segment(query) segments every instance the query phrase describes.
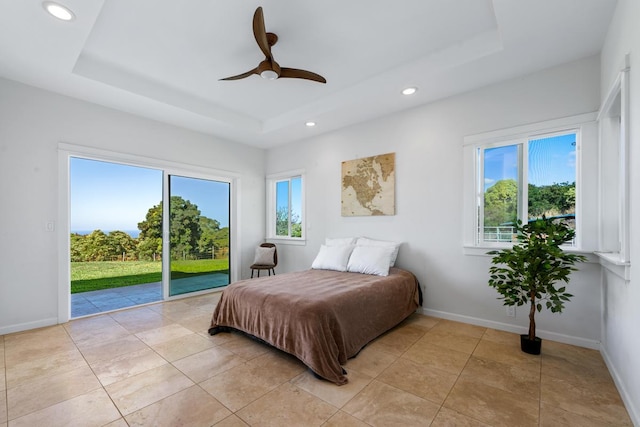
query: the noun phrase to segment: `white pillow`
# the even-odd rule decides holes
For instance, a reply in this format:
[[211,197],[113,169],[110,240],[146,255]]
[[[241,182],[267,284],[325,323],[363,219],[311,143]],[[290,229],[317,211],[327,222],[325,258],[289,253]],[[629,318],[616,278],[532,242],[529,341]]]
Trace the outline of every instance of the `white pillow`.
[[275,247],[257,247],[255,253],[254,261],[253,264],[264,265],[272,265],[274,262],[274,257]]
[[393,248],[393,251],[391,257],[389,266],[392,267],[396,264],[395,263],[401,243],[399,242],[386,241],[370,239],[365,237],[361,237],[357,239],[356,245],[359,246],[389,247]]
[[354,247],[353,245],[331,246],[321,245],[319,252],[312,264],[311,269],[320,269],[342,271],[346,271],[349,257]]
[[390,265],[390,260],[394,249],[393,247],[377,246],[356,246],[350,256],[347,268],[347,271],[352,272],[384,276],[388,276]]
[[351,245],[355,245],[356,243],[356,238],[354,237],[349,237],[347,238],[326,238],[325,241],[325,245],[328,246],[338,246]]

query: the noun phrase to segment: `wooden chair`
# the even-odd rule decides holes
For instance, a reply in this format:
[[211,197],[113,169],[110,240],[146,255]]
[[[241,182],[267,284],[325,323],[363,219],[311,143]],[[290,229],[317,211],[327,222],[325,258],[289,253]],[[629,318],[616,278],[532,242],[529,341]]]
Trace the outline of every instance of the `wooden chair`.
[[254,263],[250,266],[251,270],[251,278],[255,277],[253,272],[257,270],[257,277],[260,277],[260,270],[267,270],[270,277],[272,272],[275,276],[275,271],[274,269],[278,262],[277,251],[276,245],[272,243],[262,243],[259,247],[268,248],[274,248],[273,257],[272,262],[268,263],[263,260],[254,260]]

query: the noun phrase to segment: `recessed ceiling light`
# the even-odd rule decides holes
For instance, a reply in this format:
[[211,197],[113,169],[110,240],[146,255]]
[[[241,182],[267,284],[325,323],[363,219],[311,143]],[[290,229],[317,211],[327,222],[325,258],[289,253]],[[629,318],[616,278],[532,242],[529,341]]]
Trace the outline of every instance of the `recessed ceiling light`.
[[308,127],[312,127],[316,126],[316,123],[312,121],[309,121],[304,124]]
[[58,19],[66,21],[72,21],[75,17],[74,13],[66,7],[60,4],[50,1],[44,1],[42,4],[45,10],[50,14]]
[[416,87],[410,87],[403,89],[402,92],[403,95],[412,95],[416,93],[417,89]]

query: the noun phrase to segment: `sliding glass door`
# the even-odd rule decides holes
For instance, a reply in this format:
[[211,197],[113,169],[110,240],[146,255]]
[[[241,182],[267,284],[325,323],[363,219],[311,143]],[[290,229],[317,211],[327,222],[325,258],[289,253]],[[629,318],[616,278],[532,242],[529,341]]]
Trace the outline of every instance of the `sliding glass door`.
[[61,248],[67,253],[67,269],[71,273],[60,280],[67,285],[61,288],[61,312],[68,312],[69,316],[61,316],[63,320],[159,301],[175,296],[226,286],[231,282],[230,265],[230,224],[235,222],[231,220],[232,178],[221,177],[197,168],[170,169],[163,165],[156,165],[143,159],[139,162],[126,158],[119,162],[116,155],[110,155],[108,160],[103,160],[99,154],[86,154],[62,152],[60,163],[67,173],[60,182],[68,181],[68,206],[69,238]]
[[170,271],[168,295],[172,296],[224,286],[230,283],[229,265],[230,243],[230,183],[228,182],[168,174],[168,198],[169,212],[168,216],[169,248],[165,254],[169,259],[168,263]]

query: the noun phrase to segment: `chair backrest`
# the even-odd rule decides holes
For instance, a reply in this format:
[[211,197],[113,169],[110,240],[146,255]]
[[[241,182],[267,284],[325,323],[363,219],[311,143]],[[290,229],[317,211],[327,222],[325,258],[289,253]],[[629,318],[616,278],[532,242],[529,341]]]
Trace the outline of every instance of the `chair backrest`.
[[277,252],[277,248],[275,244],[271,243],[263,243],[259,246],[262,247],[269,248],[273,247],[274,249],[274,257],[273,261],[274,267],[277,266],[278,261]]

